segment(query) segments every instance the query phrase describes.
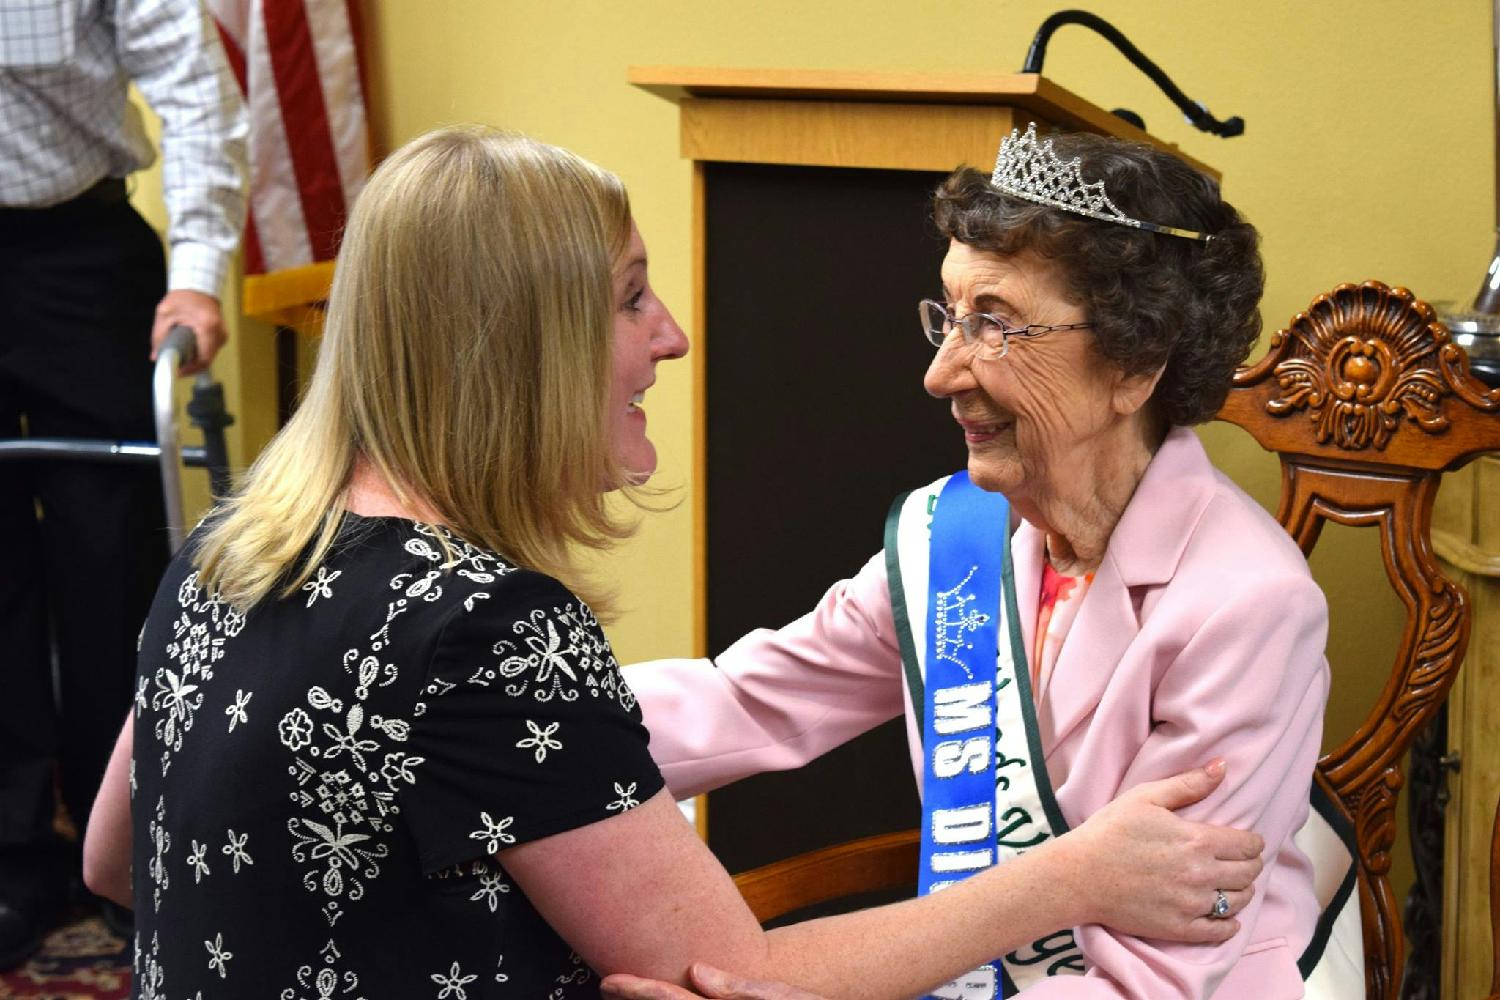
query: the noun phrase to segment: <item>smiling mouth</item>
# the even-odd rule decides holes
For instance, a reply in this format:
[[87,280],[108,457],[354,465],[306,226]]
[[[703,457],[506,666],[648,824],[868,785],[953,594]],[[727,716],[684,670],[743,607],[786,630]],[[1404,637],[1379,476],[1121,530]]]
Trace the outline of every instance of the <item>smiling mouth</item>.
[[627,404],[626,409],[628,413],[634,413],[643,412],[642,405],[645,394],[645,390],[641,390],[633,394]]
[[955,416],[956,421],[962,429],[966,440],[972,443],[990,440],[1013,425],[1013,421],[974,421]]

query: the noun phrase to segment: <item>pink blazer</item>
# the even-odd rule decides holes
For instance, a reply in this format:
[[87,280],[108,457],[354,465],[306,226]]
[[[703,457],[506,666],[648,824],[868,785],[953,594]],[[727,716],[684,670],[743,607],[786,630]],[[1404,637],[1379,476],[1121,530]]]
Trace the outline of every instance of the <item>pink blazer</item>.
[[[1310,864],[1291,839],[1307,817],[1309,785],[1317,754],[1328,687],[1325,601],[1298,549],[1275,520],[1211,465],[1194,432],[1180,428],[1170,431],[1120,520],[1051,675],[1037,712],[1046,764],[1063,816],[1075,827],[1125,789],[1225,757],[1229,776],[1212,797],[1182,812],[1190,819],[1258,830],[1267,840],[1267,864],[1235,939],[1220,946],[1171,944],[1126,936],[1097,925],[1075,929],[1089,965],[1087,975],[1054,977],[1024,992],[1026,997],[1270,1000],[1303,996],[1297,960],[1311,938],[1317,916]],[[756,630],[714,660],[666,660],[631,668],[627,676],[643,707],[654,754],[675,794],[683,798],[761,771],[794,768],[887,719],[905,712],[914,772],[920,780],[919,728],[905,691],[882,556],[876,556],[851,579],[835,584],[811,612],[781,630]],[[1041,533],[1023,522],[1012,540],[1020,611],[1028,654],[1032,647],[1044,554]]]

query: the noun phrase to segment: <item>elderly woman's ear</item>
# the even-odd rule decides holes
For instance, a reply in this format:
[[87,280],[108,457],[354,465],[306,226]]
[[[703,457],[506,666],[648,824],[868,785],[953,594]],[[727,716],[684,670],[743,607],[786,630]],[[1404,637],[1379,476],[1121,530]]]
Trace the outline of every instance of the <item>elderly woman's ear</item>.
[[1128,417],[1142,410],[1152,397],[1165,369],[1165,364],[1150,372],[1139,374],[1128,374],[1121,372],[1112,392],[1112,404],[1116,413],[1123,417]]

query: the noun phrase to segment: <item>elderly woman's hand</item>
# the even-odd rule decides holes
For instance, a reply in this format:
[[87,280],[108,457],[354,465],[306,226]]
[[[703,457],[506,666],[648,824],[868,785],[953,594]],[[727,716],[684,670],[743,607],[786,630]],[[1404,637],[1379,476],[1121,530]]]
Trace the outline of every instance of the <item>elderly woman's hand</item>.
[[690,976],[697,993],[669,983],[621,974],[607,976],[601,985],[601,991],[604,996],[621,1000],[732,1000],[823,1000],[819,997],[783,983],[752,980],[732,975],[702,963],[695,963],[690,969]]
[[[1089,897],[1098,903],[1093,921],[1133,935],[1199,943],[1222,943],[1239,930],[1239,922],[1232,917],[1246,906],[1254,895],[1253,883],[1263,868],[1264,841],[1258,834],[1184,821],[1172,812],[1207,797],[1223,780],[1224,764],[1218,760],[1209,766],[1132,788],[1101,809],[1064,841],[1073,840],[1073,848],[1085,852],[1077,869],[1087,875]],[[1227,919],[1209,916],[1220,889],[1229,903]]]

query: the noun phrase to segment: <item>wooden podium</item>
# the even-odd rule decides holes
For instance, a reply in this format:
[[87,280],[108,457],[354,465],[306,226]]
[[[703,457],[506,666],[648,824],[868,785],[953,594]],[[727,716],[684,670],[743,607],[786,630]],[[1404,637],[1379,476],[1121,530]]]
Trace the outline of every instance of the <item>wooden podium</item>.
[[[1000,139],[1016,126],[1098,132],[1173,148],[1037,75],[910,74],[635,67],[628,81],[680,105],[682,155],[693,160],[693,333],[696,652],[713,655],[754,627],[783,625],[811,609],[831,583],[852,575],[881,548],[885,511],[899,494],[965,466],[966,451],[945,403],[925,394],[921,379],[933,352],[918,326],[917,301],[940,295],[938,268],[947,246],[930,220],[931,192],[960,163],[990,171]],[[796,772],[758,776],[708,796],[708,843],[732,872],[837,842],[917,825],[919,812],[902,723],[896,719]],[[899,713],[903,694],[892,676],[889,703]]]

